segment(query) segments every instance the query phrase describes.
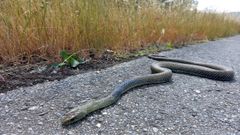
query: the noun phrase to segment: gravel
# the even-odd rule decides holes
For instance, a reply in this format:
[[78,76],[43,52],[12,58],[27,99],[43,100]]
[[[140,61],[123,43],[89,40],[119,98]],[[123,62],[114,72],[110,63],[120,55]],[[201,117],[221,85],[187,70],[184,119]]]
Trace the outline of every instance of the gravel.
[[79,134],[84,135],[109,134],[113,135],[118,134],[134,135],[139,134],[155,134],[159,135],[164,134],[179,134],[190,135],[194,134],[201,135],[240,135],[240,35],[215,41],[196,45],[187,46],[183,48],[161,53],[163,55],[170,57],[203,62],[220,64],[232,67],[235,71],[235,81],[231,82],[225,82],[217,81],[186,75],[174,74],[172,82],[164,84],[144,86],[128,92],[121,98],[117,104],[91,114],[82,121],[67,127],[62,127],[60,122],[61,116],[72,108],[80,104],[82,104],[92,99],[100,98],[106,96],[121,82],[132,77],[150,73],[149,66],[154,61],[144,57],[139,59],[124,63],[99,71],[86,73],[69,77],[63,80],[40,84],[30,87],[20,88],[0,95],[0,134],[3,135],[68,135],[74,135]]

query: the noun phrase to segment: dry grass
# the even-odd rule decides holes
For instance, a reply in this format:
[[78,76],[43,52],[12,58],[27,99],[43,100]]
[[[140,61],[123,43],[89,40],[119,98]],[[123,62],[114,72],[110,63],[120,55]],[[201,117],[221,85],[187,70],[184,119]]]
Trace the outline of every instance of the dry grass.
[[28,62],[32,56],[40,56],[47,59],[54,59],[58,58],[58,52],[64,49],[75,52],[94,49],[100,51],[106,49],[110,49],[119,52],[123,52],[149,45],[155,43],[161,43],[170,42],[178,44],[189,42],[193,40],[211,39],[238,34],[240,31],[240,23],[230,19],[222,15],[211,13],[201,13],[194,11],[184,11],[180,9],[176,9],[169,11],[150,6],[143,6],[137,11],[133,3],[124,5],[115,1],[103,0],[1,0],[0,5],[0,62],[11,60],[18,61],[18,58],[26,58]]

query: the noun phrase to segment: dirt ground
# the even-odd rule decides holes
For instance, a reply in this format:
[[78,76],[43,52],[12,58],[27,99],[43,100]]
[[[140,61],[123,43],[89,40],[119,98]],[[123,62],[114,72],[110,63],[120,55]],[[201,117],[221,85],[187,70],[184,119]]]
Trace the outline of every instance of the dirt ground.
[[116,59],[113,55],[109,53],[109,54],[105,53],[105,54],[98,58],[94,58],[83,64],[81,64],[75,69],[74,69],[67,67],[56,68],[47,62],[42,61],[42,62],[34,64],[23,64],[12,66],[14,65],[0,65],[0,93],[4,93],[11,90],[15,89],[19,87],[23,87],[30,86],[34,85],[38,83],[42,83],[47,81],[51,81],[63,79],[69,76],[70,76],[90,71],[104,69],[104,68],[112,66],[118,63],[126,61],[128,59]]

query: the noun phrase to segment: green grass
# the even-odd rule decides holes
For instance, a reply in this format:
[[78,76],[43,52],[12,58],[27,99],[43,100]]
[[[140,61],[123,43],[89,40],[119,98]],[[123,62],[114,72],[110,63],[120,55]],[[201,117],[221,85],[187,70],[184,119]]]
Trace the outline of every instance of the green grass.
[[114,1],[104,0],[1,0],[0,5],[0,62],[9,61],[20,61],[23,57],[30,62],[32,57],[37,56],[46,59],[51,59],[55,60],[59,59],[59,52],[62,50],[67,50],[71,52],[76,52],[83,57],[87,54],[89,50],[93,49],[99,52],[103,50],[110,49],[118,53],[123,53],[157,43],[162,43],[183,44],[187,42],[191,42],[197,40],[212,40],[217,38],[239,34],[240,30],[240,22],[230,19],[223,14],[209,13],[202,13],[195,11],[188,11],[179,9],[169,10],[160,9],[150,5],[142,5],[138,11],[133,3],[122,3]]

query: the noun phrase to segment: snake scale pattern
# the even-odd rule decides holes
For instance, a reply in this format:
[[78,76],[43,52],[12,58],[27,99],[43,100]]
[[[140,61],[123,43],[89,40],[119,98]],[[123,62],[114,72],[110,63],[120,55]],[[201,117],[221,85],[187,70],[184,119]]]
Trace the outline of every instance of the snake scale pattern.
[[172,76],[172,72],[191,75],[222,81],[230,81],[234,79],[234,73],[232,69],[231,68],[217,65],[201,63],[182,60],[180,59],[176,59],[164,57],[156,55],[150,55],[149,58],[155,60],[160,61],[157,63],[152,63],[151,68],[152,74],[147,75],[133,78],[125,81],[116,87],[112,93],[106,97],[97,100],[93,100],[83,105],[77,106],[79,107],[74,108],[64,115],[61,121],[64,126],[74,123],[82,119],[88,115],[90,113],[95,111],[106,107],[111,105],[115,103],[119,100],[122,95],[122,94],[131,89],[140,86],[150,84],[158,84],[168,82],[171,80]]

